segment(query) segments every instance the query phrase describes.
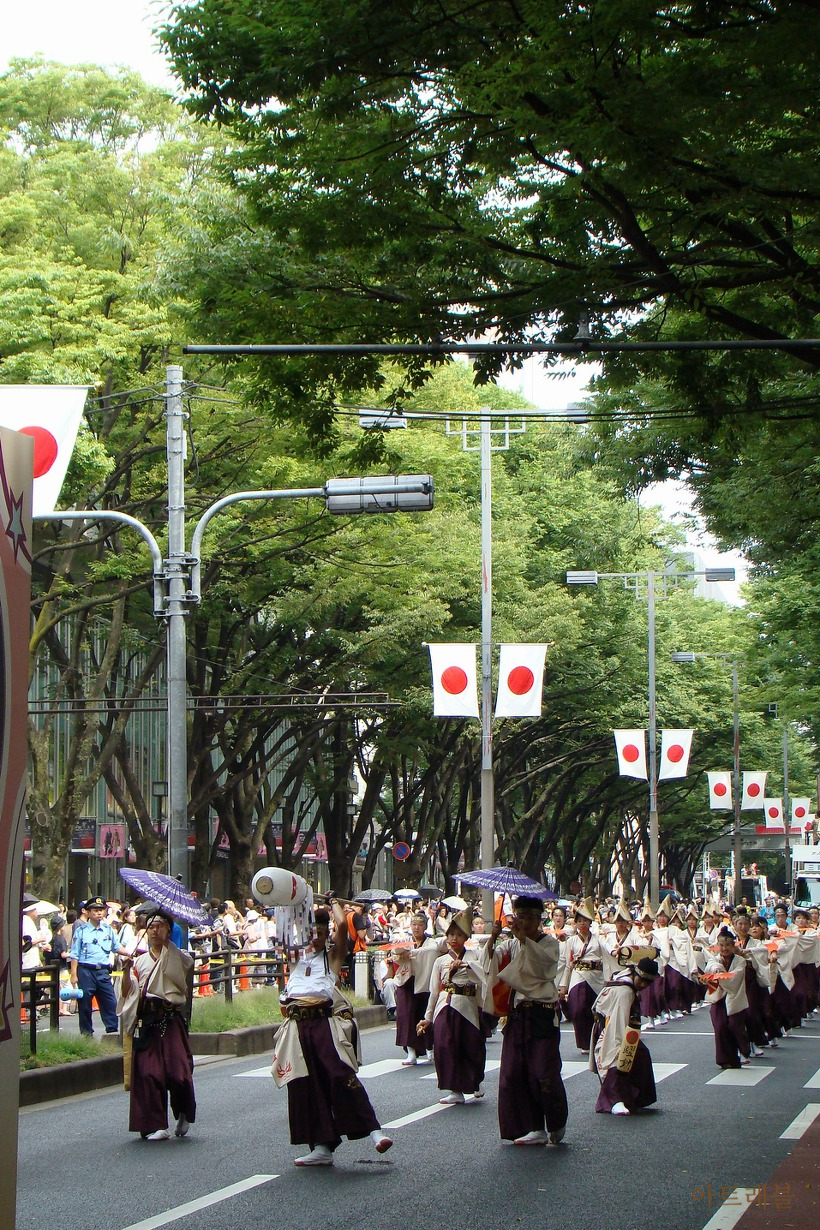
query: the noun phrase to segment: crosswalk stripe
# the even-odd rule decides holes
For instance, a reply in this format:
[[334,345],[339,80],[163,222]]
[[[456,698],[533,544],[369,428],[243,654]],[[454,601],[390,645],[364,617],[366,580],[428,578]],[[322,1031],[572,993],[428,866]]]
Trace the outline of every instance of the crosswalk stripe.
[[760,1188],[737,1188],[730,1192],[725,1201],[705,1225],[703,1230],[732,1230],[751,1205],[759,1193]]
[[739,1069],[727,1069],[705,1083],[708,1085],[749,1087],[755,1086],[775,1071],[775,1067],[754,1067],[750,1066]]
[[804,1086],[804,1088],[811,1089],[820,1088],[820,1069],[818,1069],[812,1077],[808,1080]]
[[667,1079],[688,1066],[686,1063],[665,1063],[653,1062],[653,1068],[655,1083],[658,1084]]
[[810,1102],[781,1134],[780,1139],[793,1140],[800,1139],[811,1126],[820,1113],[820,1104]]
[[212,1206],[244,1192],[277,1179],[278,1175],[258,1174],[214,1192],[128,1226],[124,1230],[158,1230],[172,1222],[188,1216],[193,1213]]
[[[500,1067],[500,1060],[487,1060],[485,1066],[485,1075],[495,1071],[497,1071]],[[434,1069],[420,1078],[423,1080],[437,1080],[437,1075]]]

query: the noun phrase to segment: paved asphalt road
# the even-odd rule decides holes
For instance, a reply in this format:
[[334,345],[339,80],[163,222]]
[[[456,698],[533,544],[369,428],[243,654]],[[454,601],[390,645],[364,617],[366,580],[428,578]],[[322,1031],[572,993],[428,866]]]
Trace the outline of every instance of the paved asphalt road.
[[[594,1114],[598,1079],[585,1068],[566,1025],[561,1046],[571,1112],[565,1144],[557,1148],[516,1148],[499,1142],[495,1101],[501,1042],[488,1045],[487,1098],[466,1106],[440,1108],[432,1066],[402,1069],[391,1026],[365,1032],[363,1077],[380,1120],[396,1142],[391,1152],[379,1158],[368,1141],[341,1144],[333,1168],[301,1170],[292,1165],[299,1150],[289,1144],[285,1091],[276,1090],[263,1058],[202,1060],[197,1063],[198,1120],[189,1137],[150,1145],[127,1133],[127,1095],[117,1089],[24,1109],[20,1119],[18,1230],[278,1230],[362,1227],[366,1230],[630,1230],[704,1230],[730,1191],[763,1187],[795,1144],[782,1136],[808,1106],[820,1111],[820,1021],[815,1021],[740,1072],[722,1073],[714,1065],[714,1045],[707,1010],[644,1035],[654,1058],[659,1097],[657,1109],[626,1119]],[[789,1194],[783,1191],[779,1224],[789,1225]]]

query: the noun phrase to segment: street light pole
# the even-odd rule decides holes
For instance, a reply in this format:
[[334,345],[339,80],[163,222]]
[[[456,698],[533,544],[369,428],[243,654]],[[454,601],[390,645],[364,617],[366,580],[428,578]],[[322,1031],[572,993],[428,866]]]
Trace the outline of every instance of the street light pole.
[[431,475],[331,478],[321,487],[233,493],[212,504],[201,517],[194,532],[190,554],[185,546],[185,493],[184,488],[186,444],[182,367],[170,364],[166,369],[166,450],[168,501],[167,513],[168,553],[164,561],[159,547],[149,528],[131,515],[111,510],[70,510],[38,515],[33,520],[113,521],[133,527],[150,546],[153,568],[153,614],[166,622],[168,809],[168,874],[181,878],[187,870],[188,767],[187,762],[187,640],[185,619],[201,595],[201,542],[208,522],[219,510],[238,501],[296,498],[323,498],[327,512],[342,515],[404,511],[427,511],[433,507],[434,485]]
[[[481,613],[482,644],[481,705],[482,739],[481,744],[480,809],[481,821],[480,864],[483,869],[494,865],[495,834],[494,821],[494,785],[492,707],[492,454],[491,425],[489,417],[485,414],[481,422],[481,546],[482,590]],[[485,889],[482,894],[483,912],[488,922],[493,917],[493,895]]]
[[657,908],[660,898],[660,853],[657,778],[657,727],[656,704],[656,652],[655,629],[655,572],[650,570],[647,574],[648,657],[649,746],[648,751],[649,795],[649,847],[650,897],[653,908]]

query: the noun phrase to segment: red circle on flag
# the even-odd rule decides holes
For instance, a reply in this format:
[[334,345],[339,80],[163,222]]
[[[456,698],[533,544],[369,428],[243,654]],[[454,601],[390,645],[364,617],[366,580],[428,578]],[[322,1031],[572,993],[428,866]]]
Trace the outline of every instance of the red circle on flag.
[[680,744],[675,744],[670,746],[667,752],[667,757],[670,762],[677,764],[682,760],[684,755],[684,749]]
[[632,1029],[626,1031],[625,1040],[628,1046],[636,1046],[640,1039],[640,1035],[639,1031]]
[[526,694],[532,687],[534,683],[534,674],[527,666],[520,665],[513,668],[509,673],[507,681],[508,687],[511,692],[518,696]]
[[713,792],[717,797],[723,797],[727,792],[727,788],[725,784],[721,782],[719,782],[714,785]]
[[468,683],[468,678],[466,672],[461,668],[457,666],[449,666],[442,672],[441,679],[441,684],[445,692],[453,695],[457,695],[465,691]]
[[38,426],[27,426],[20,429],[20,434],[24,434],[34,439],[34,464],[33,477],[37,478],[47,473],[53,465],[57,457],[58,451],[58,444],[52,433],[45,428]]
[[623,748],[622,753],[623,759],[629,763],[634,763],[640,758],[640,750],[633,744],[626,744]]
[[770,818],[777,818],[780,814],[780,809],[775,806],[768,808],[768,814]]
[[801,806],[795,806],[794,813],[797,818],[802,819],[807,814],[805,808]]
[[753,782],[748,786],[747,791],[747,795],[751,797],[757,797],[761,792],[761,788],[759,784]]

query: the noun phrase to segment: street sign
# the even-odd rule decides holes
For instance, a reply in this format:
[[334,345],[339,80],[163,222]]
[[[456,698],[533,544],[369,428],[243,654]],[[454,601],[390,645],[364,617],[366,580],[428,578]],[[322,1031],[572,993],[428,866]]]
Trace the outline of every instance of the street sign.
[[409,845],[403,842],[399,842],[394,845],[393,850],[393,854],[394,858],[400,861],[404,861],[409,858],[411,851]]

